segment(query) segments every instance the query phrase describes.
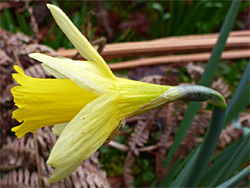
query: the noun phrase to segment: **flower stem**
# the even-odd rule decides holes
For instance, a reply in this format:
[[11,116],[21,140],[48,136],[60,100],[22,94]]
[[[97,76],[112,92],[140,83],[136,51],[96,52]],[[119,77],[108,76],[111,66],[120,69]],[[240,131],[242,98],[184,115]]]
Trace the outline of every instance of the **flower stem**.
[[196,187],[202,177],[203,174],[209,162],[209,160],[215,148],[224,123],[226,108],[223,109],[215,107],[213,109],[212,117],[209,126],[197,157],[190,171],[189,176],[186,183],[183,187]]
[[205,170],[209,162],[209,160],[215,148],[224,123],[226,109],[227,105],[222,95],[218,92],[209,88],[202,86],[176,86],[178,87],[173,87],[164,93],[164,97],[170,100],[170,102],[181,100],[186,101],[205,101],[213,105],[213,111],[211,120],[203,142],[200,149],[198,154],[194,162],[189,171],[188,176],[182,184],[181,187],[196,187],[200,181]]

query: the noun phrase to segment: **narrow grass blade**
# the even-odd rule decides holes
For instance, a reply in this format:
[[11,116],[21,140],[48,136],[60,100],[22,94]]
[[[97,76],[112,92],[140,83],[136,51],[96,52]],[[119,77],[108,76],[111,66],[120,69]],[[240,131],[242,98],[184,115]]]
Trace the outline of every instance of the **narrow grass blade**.
[[185,12],[185,8],[187,7],[186,5],[186,1],[173,1],[174,6],[173,7],[173,17],[170,18],[174,21],[172,21],[172,34],[177,34],[176,30],[178,30],[178,27],[183,24],[183,19],[182,19]]
[[242,180],[250,174],[250,165],[249,165],[236,175],[228,180],[222,184],[216,187],[216,188],[220,188],[231,187],[236,185]]
[[154,8],[153,7],[153,6],[155,2],[156,1],[149,1],[148,4],[149,8],[150,6],[151,15],[151,19],[152,27],[151,36],[152,40],[154,38],[156,38],[158,32],[156,31],[158,30],[157,25],[156,18],[157,20],[156,15],[156,13]]
[[194,28],[194,24],[190,24],[190,22],[198,22],[199,16],[197,16],[200,12],[200,10],[205,6],[203,5],[207,2],[205,1],[196,1],[192,8],[190,9],[188,14],[183,18],[182,24],[180,24],[177,31],[176,30],[177,35],[179,35],[184,32],[188,33],[192,33],[192,31]]
[[201,148],[196,159],[194,164],[191,169],[188,173],[188,178],[187,183],[182,184],[183,187],[196,187],[200,181],[201,178],[209,162],[211,155],[212,155],[215,148],[221,131],[224,123],[225,113],[226,113],[226,109],[221,109],[214,107],[212,117],[207,131],[203,142],[202,143]]
[[16,33],[16,29],[14,20],[12,15],[9,9],[5,8],[4,7],[3,14],[5,18],[5,20],[7,24],[8,28],[12,33]]
[[[239,7],[241,0],[234,0],[231,5],[225,20],[222,27],[219,38],[214,48],[213,49],[212,54],[208,62],[204,73],[200,81],[200,85],[207,86],[209,86],[211,82],[216,69],[220,59],[222,53],[225,47],[226,42],[231,29],[236,18]],[[165,168],[172,158],[173,155],[179,146],[186,133],[189,128],[194,117],[199,108],[200,104],[201,103],[191,103],[184,117],[173,143],[172,147],[171,147],[164,164]]]
[[250,98],[249,100],[250,93],[250,89],[249,85],[250,79],[250,60],[244,74],[236,91],[234,94],[234,95],[228,106],[224,127],[225,126],[234,118],[238,115],[240,111],[248,105],[250,104]]
[[82,4],[80,17],[81,21],[80,20],[81,23],[81,27],[84,23],[84,21],[87,15],[87,1],[84,1]]
[[2,29],[7,30],[8,28],[8,26],[6,22],[5,16],[2,14],[0,14],[0,27],[2,27]]
[[167,36],[170,36],[172,33],[173,27],[174,15],[175,17],[174,12],[175,8],[174,7],[175,1],[169,1],[169,6],[170,16],[171,16],[168,22],[167,27]]
[[16,15],[18,23],[18,24],[21,30],[24,34],[29,35],[29,31],[27,23],[24,16],[20,14],[17,12],[16,11]]

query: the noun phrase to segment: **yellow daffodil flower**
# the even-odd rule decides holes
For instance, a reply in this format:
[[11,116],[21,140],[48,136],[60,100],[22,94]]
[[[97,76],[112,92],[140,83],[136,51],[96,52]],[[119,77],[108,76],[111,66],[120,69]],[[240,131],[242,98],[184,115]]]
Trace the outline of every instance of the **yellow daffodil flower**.
[[55,171],[48,181],[50,183],[58,181],[70,175],[82,162],[93,154],[118,128],[120,122],[141,107],[163,94],[163,93],[171,87],[139,82],[115,77],[103,59],[82,34],[78,30],[64,13],[57,7],[49,4],[48,6],[57,23],[86,61],[74,61],[70,59],[55,57],[51,57],[43,54],[37,53],[30,54],[30,57],[39,61],[43,62],[44,69],[59,79],[46,79],[32,78],[24,74],[20,67],[14,66],[17,73],[12,75],[19,85],[11,89],[14,97],[14,101],[18,109],[13,112],[13,118],[23,123],[12,129],[19,138],[30,132],[35,132],[39,128],[52,125],[55,125],[53,129],[60,136],[53,149],[47,163],[56,168]]
[[181,99],[178,87],[165,86],[147,83],[115,77],[103,59],[73,24],[60,8],[52,5],[47,5],[59,26],[86,61],[75,61],[70,59],[59,57],[51,57],[43,54],[37,53],[30,54],[30,57],[43,63],[43,68],[58,79],[47,79],[33,78],[26,75],[20,67],[14,65],[14,69],[18,72],[12,75],[19,85],[11,89],[15,103],[18,108],[13,114],[13,118],[17,120],[22,124],[11,129],[19,138],[30,132],[34,133],[39,128],[54,125],[53,131],[60,136],[52,150],[47,163],[56,168],[54,172],[48,181],[49,184],[63,179],[72,173],[84,160],[88,158],[103,144],[114,136],[119,127],[120,122],[124,119],[150,110],[167,103]]

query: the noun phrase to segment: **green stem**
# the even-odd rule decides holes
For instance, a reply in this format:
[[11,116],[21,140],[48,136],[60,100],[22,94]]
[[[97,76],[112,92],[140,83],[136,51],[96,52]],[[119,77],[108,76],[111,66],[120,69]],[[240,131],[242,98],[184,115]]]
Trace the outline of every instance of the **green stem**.
[[202,143],[201,148],[191,167],[187,178],[186,176],[185,181],[181,182],[181,187],[195,187],[199,183],[202,176],[208,164],[210,158],[214,150],[224,123],[225,116],[227,105],[222,95],[218,92],[209,88],[202,86],[177,86],[169,89],[163,94],[163,97],[168,100],[167,104],[168,103],[181,100],[188,101],[205,101],[213,105],[213,111],[211,120],[203,142]]
[[224,123],[226,108],[223,108],[225,109],[215,107],[214,106],[211,120],[203,142],[201,146],[201,148],[194,164],[192,168],[188,179],[186,185],[183,186],[185,187],[196,187],[200,180],[209,162],[209,160],[215,148]]

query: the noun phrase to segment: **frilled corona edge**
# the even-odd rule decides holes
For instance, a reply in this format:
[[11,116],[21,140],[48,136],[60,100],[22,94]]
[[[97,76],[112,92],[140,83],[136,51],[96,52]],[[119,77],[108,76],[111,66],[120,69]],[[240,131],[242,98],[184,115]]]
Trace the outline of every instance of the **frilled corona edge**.
[[15,132],[17,137],[19,138],[23,136],[29,132],[36,132],[37,129],[43,127],[61,123],[68,122],[87,104],[96,98],[98,96],[81,88],[77,85],[70,79],[45,79],[33,78],[28,76],[24,74],[23,70],[19,66],[14,66],[14,69],[18,72],[13,74],[13,78],[16,80],[19,85],[12,88],[11,91],[14,97],[14,101],[18,109],[13,112],[13,118],[17,120],[21,123],[19,126],[12,128],[12,131]]

